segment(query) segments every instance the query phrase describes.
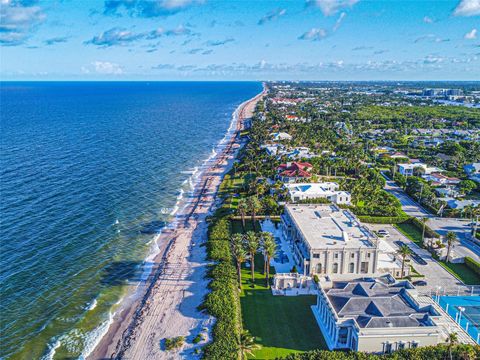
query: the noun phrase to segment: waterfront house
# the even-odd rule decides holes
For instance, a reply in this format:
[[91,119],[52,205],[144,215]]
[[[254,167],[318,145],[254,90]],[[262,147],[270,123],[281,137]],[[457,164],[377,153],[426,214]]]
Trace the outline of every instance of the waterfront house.
[[270,135],[274,141],[282,141],[286,140],[287,141],[292,140],[292,136],[287,133],[283,132],[277,132],[270,134]]
[[350,193],[343,191],[339,191],[339,187],[337,183],[331,182],[324,182],[322,183],[298,183],[286,184],[284,185],[288,192],[292,202],[297,202],[309,199],[319,199],[321,198],[326,199],[336,204],[350,204],[351,200],[351,196]]
[[380,278],[367,281],[361,279],[348,282],[335,281],[320,287],[317,297],[317,304],[312,307],[315,317],[330,350],[348,350],[382,354],[404,349],[435,345],[441,341],[441,330],[435,321],[441,316],[432,305],[420,305],[416,299],[415,288],[407,281],[390,284]]

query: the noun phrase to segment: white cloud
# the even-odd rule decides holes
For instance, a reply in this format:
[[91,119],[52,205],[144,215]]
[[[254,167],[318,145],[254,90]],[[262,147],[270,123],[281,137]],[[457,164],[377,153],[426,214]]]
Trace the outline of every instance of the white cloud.
[[[16,1],[2,0],[0,8],[0,44],[9,45],[18,45],[24,42],[30,35],[34,28],[45,20],[46,16],[39,6],[24,6],[22,2]],[[32,1],[33,2],[24,2],[29,5],[36,3]]]
[[327,33],[325,29],[321,29],[313,28],[301,35],[298,39],[303,40],[307,40],[318,41],[326,37]]
[[344,12],[342,12],[336,22],[333,28],[334,33],[338,28],[339,28],[343,21],[346,16],[346,13]]
[[122,68],[119,64],[115,63],[99,61],[96,61],[92,62],[92,66],[93,65],[96,72],[100,74],[112,74],[116,75],[123,74],[124,72]]
[[453,15],[456,16],[473,16],[480,15],[480,0],[461,0],[455,9]]
[[428,16],[426,16],[423,18],[423,22],[426,23],[433,23],[433,19]]
[[469,33],[468,31],[464,36],[464,39],[473,40],[477,38],[477,29],[476,28],[472,29]]
[[330,16],[335,14],[342,9],[346,8],[350,8],[361,0],[307,0],[307,5],[314,5],[320,8],[325,16]]

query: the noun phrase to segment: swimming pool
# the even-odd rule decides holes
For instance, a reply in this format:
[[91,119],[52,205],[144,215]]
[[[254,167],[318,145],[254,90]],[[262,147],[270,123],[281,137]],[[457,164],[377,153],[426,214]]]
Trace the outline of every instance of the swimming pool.
[[455,321],[459,323],[462,328],[471,336],[474,341],[480,344],[480,296],[440,296],[436,299],[439,304]]

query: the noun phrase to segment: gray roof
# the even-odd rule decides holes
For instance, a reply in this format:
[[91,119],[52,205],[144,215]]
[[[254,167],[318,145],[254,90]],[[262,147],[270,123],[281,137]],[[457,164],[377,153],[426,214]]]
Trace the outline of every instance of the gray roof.
[[400,284],[388,285],[378,282],[355,281],[353,282],[334,282],[333,287],[326,294],[339,318],[351,319],[355,319],[360,327],[365,328],[402,327],[429,326],[428,315],[432,315],[430,308],[418,308],[409,298],[406,292],[406,288]]

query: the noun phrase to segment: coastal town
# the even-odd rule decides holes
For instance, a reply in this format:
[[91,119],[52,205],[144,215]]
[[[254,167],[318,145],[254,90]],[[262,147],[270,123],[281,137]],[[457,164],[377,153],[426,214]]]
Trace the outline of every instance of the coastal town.
[[209,292],[204,303],[205,310],[216,318],[211,341],[199,346],[205,358],[307,359],[328,358],[350,359],[345,350],[387,357],[397,352],[422,351],[437,359],[442,351],[454,351],[454,358],[478,358],[480,338],[478,304],[480,293],[480,232],[478,228],[480,211],[480,115],[478,91],[473,87],[432,89],[413,84],[375,84],[272,82],[265,84],[267,91],[258,102],[252,118],[243,121],[244,126],[238,136],[243,144],[230,171],[224,177],[217,194],[223,202],[209,218],[208,257],[214,262]]

